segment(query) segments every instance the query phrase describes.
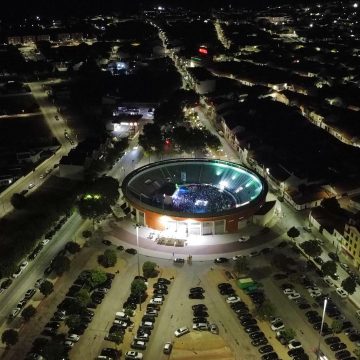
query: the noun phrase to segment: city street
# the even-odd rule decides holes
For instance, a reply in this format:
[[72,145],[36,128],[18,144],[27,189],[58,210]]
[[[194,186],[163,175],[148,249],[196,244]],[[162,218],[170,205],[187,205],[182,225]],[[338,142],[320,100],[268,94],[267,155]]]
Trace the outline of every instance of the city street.
[[[27,189],[31,192],[36,191],[37,186],[39,186],[48,178],[40,179],[40,175],[45,173],[49,169],[53,169],[55,164],[58,164],[62,156],[66,155],[71,150],[71,145],[64,135],[66,130],[69,130],[66,125],[65,120],[60,114],[57,122],[54,115],[58,115],[56,105],[49,102],[47,94],[43,88],[44,82],[35,82],[33,83],[28,83],[33,95],[39,106],[46,122],[54,137],[56,137],[60,145],[60,147],[55,154],[40,164],[34,171],[27,174],[5,190],[0,195],[0,216],[3,216],[10,212],[13,208],[10,201],[13,194],[15,193],[19,193],[23,190]],[[32,189],[28,189],[30,183],[35,185]]]

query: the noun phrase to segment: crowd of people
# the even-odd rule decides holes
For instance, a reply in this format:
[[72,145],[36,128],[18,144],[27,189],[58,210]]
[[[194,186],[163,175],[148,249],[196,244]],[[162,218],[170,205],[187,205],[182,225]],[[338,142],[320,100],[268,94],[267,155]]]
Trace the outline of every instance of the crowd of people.
[[174,211],[194,213],[212,213],[221,211],[235,207],[236,202],[232,195],[224,189],[220,189],[212,185],[197,184],[180,186],[172,196],[172,203],[170,207]]

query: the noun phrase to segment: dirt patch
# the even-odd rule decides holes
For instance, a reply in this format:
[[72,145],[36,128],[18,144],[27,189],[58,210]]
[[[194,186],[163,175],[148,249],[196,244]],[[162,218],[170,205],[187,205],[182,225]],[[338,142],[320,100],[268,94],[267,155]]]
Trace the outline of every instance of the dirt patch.
[[213,359],[222,360],[234,360],[235,358],[230,349],[226,345],[221,336],[212,334],[207,332],[192,332],[179,339],[175,339],[172,354],[170,358],[172,360],[185,360],[200,359],[209,360]]

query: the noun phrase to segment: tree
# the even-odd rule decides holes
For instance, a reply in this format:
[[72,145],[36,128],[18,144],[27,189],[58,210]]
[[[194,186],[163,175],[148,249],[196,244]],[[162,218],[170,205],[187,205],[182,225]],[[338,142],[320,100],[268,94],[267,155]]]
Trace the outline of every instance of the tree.
[[282,330],[281,329],[281,333],[288,342],[295,338],[296,336],[296,331],[294,329],[290,328],[287,328],[287,327]]
[[111,206],[115,204],[119,196],[119,181],[111,177],[104,176],[97,179],[92,183],[88,187],[86,193],[82,194],[77,202],[77,207],[80,214],[83,218],[90,218],[94,220],[102,216],[106,215],[111,212]]
[[238,274],[240,274],[246,272],[248,269],[248,261],[246,257],[244,256],[243,256],[236,258],[236,259],[233,266],[234,271]]
[[337,266],[335,261],[330,261],[332,260],[325,262],[321,267],[322,272],[326,275],[330,276],[335,274],[337,270]]
[[144,277],[148,278],[153,277],[157,275],[157,270],[156,272],[157,265],[156,263],[149,261],[144,262],[144,263],[142,268]]
[[287,233],[288,237],[289,237],[294,241],[296,240],[294,239],[300,236],[300,234],[299,230],[295,227],[291,227],[288,231]]
[[72,314],[65,319],[65,323],[68,327],[69,328],[76,328],[81,325],[82,321],[80,315],[76,314]]
[[30,305],[23,309],[23,310],[21,314],[22,318],[26,321],[28,321],[35,315],[37,310],[36,310],[34,306]]
[[273,304],[268,300],[265,300],[261,305],[257,307],[256,312],[257,317],[262,320],[265,320],[270,318],[275,315],[275,308]]
[[54,260],[52,265],[53,267],[53,269],[58,276],[61,276],[62,274],[70,269],[70,259],[66,256],[57,256]]
[[46,297],[53,292],[54,287],[52,282],[48,281],[49,280],[44,280],[40,285],[39,289],[42,294]]
[[357,360],[360,360],[360,349],[358,348],[357,348],[353,350],[354,355],[355,355]]
[[356,289],[356,283],[353,278],[349,276],[341,282],[343,283],[341,284],[344,290],[350,294],[350,295],[354,293]]
[[142,132],[139,136],[139,138],[138,142],[141,147],[143,147],[144,150],[149,153],[160,151],[162,151],[163,147],[163,139],[161,130],[159,125],[151,123],[149,123],[144,125]]
[[336,198],[334,197],[330,198],[327,198],[322,200],[321,203],[321,207],[322,207],[330,211],[331,212],[335,212],[339,210],[340,209],[340,205]]
[[343,321],[341,320],[333,320],[331,325],[331,329],[336,333],[340,333],[342,331]]
[[322,250],[320,246],[317,241],[313,240],[309,240],[304,242],[301,244],[301,247],[304,251],[309,257],[316,257],[321,255],[322,251]]
[[114,342],[119,345],[121,342],[122,344],[124,334],[120,331],[115,331],[110,334],[109,335],[109,340]]
[[6,329],[2,334],[2,342],[6,344],[7,347],[9,347],[16,344],[18,341],[19,336],[17,331],[13,329]]
[[27,203],[27,198],[23,195],[18,193],[14,193],[12,196],[10,201],[12,205],[15,209],[23,209],[26,207]]
[[79,303],[81,307],[86,307],[91,301],[91,297],[89,291],[83,288],[78,291],[75,297],[76,299]]
[[92,289],[97,287],[104,283],[107,279],[107,277],[106,273],[100,270],[91,270],[89,274],[86,278],[87,283]]
[[69,253],[74,254],[80,251],[81,248],[79,244],[75,242],[71,241],[67,243],[66,246],[67,251],[69,251]]
[[206,140],[205,138],[206,146],[209,148],[213,150],[217,150],[221,147],[221,143],[218,137],[207,130],[206,129],[205,134]]
[[115,266],[115,265],[117,261],[117,255],[115,251],[113,250],[108,249],[106,250],[105,250],[104,254],[99,256],[98,259],[99,264],[105,267],[106,268]]
[[131,293],[136,296],[141,296],[146,292],[147,288],[147,287],[144,281],[140,279],[135,279],[131,284]]
[[53,340],[49,342],[44,346],[42,354],[46,360],[61,360],[65,358],[66,358],[66,350],[63,342]]

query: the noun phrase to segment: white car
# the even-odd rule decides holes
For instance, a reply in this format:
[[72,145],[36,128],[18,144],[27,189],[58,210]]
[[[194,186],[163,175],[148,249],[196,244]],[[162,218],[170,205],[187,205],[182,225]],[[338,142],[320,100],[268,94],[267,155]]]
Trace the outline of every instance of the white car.
[[235,261],[238,259],[244,257],[241,255],[235,255],[232,259]]
[[174,332],[174,334],[176,337],[180,337],[190,332],[189,328],[187,327],[182,327],[178,329]]
[[333,280],[328,276],[326,276],[325,278],[324,276],[324,281],[327,285],[332,287],[336,285],[335,284]]
[[114,320],[113,323],[115,325],[117,325],[121,327],[126,328],[128,325],[128,323],[120,320]]
[[320,291],[313,291],[309,292],[310,296],[315,298],[321,296],[322,294],[322,292]]
[[24,261],[20,264],[20,268],[23,270],[27,267],[29,263],[27,262],[29,261]]
[[163,353],[166,354],[170,354],[172,350],[172,344],[171,342],[167,342],[167,344],[166,342],[163,348]]
[[312,292],[316,292],[320,291],[321,293],[321,289],[319,287],[313,286],[312,287],[308,287],[307,289],[309,293]]
[[13,276],[11,277],[16,278],[21,275],[21,274],[23,270],[23,269],[19,267],[16,272],[11,275]]
[[240,242],[245,242],[249,240],[250,238],[250,236],[242,236],[237,240]]
[[67,340],[73,342],[78,342],[80,338],[80,336],[76,334],[69,334],[66,339]]
[[349,294],[342,288],[340,287],[336,289],[337,294],[342,298],[347,298]]
[[272,324],[271,325],[271,329],[274,331],[278,331],[284,329],[285,326],[284,325],[282,321],[277,321],[279,322],[276,322]]
[[44,239],[41,241],[41,245],[45,246],[46,245],[48,244],[50,240],[48,239]]
[[74,342],[69,340],[66,340],[64,343],[65,347],[68,348],[68,349],[73,347],[74,346]]
[[293,289],[287,288],[283,290],[283,292],[285,295],[289,295],[297,292]]
[[36,186],[35,185],[34,183],[30,183],[28,186],[28,189],[31,189]]
[[272,324],[279,322],[282,322],[282,319],[278,317],[274,318],[273,317],[270,321],[271,325]]
[[138,360],[136,359],[141,359],[143,358],[143,354],[141,352],[133,351],[129,351],[125,353],[125,359],[127,360],[134,359]]
[[293,293],[288,295],[288,299],[292,300],[300,298],[301,296],[299,293],[295,292]]
[[241,300],[238,296],[230,296],[226,298],[226,302],[230,304],[238,302],[242,301]]
[[340,263],[340,267],[341,267],[346,271],[350,270],[349,264],[348,266],[346,263]]
[[297,340],[294,339],[290,341],[288,345],[289,350],[290,349],[294,349],[301,348],[302,346],[301,342]]

